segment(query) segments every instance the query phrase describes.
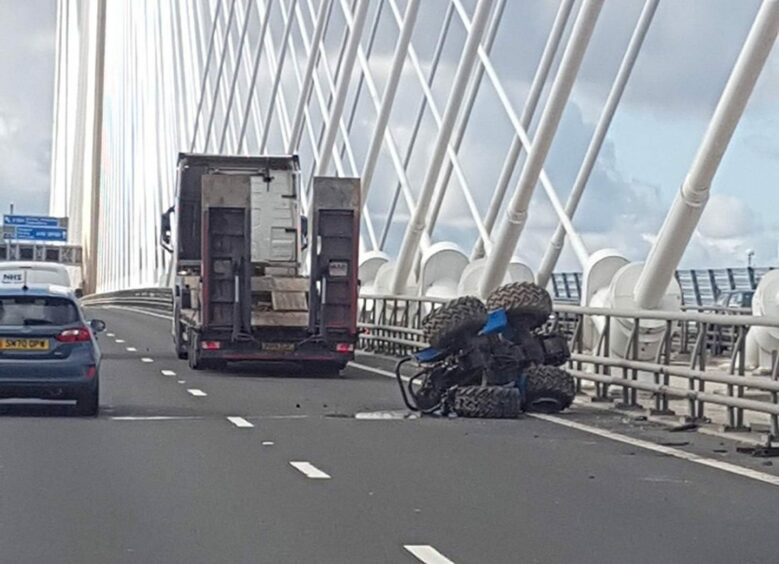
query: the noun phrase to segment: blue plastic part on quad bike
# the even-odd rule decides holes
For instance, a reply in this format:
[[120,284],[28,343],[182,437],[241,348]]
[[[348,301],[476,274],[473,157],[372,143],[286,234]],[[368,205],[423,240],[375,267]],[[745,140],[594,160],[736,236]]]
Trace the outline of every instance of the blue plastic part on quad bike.
[[480,334],[485,335],[498,334],[504,332],[509,327],[507,315],[505,309],[499,309],[489,312],[487,321],[482,329],[481,328]]
[[[489,313],[485,324],[478,334],[483,335],[487,335],[503,333],[510,329],[506,312],[504,309],[498,309]],[[417,352],[414,356],[417,362],[422,363],[429,363],[436,362],[443,359],[450,353],[433,347],[429,347]]]
[[443,351],[434,347],[430,347],[423,349],[414,354],[414,357],[418,363],[429,363],[436,362],[445,358],[449,354],[445,351]]

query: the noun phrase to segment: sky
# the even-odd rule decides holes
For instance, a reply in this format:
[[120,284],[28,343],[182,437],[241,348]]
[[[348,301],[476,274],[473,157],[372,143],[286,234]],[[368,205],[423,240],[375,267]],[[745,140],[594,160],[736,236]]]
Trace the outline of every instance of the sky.
[[0,0],[0,156],[0,210],[7,214],[11,202],[15,204],[17,212],[36,214],[48,213],[52,126],[55,47],[56,0]]
[[[759,5],[758,0],[663,0],[659,8],[574,221],[590,251],[612,246],[634,260],[644,259],[674,197],[681,186],[730,71]],[[683,260],[682,267],[744,266],[747,250],[754,250],[756,265],[779,264],[779,220],[774,210],[779,209],[779,110],[779,48],[775,47],[714,181],[711,199]],[[5,212],[12,201],[19,212],[46,213],[48,205],[56,6],[54,0],[0,0],[0,208]],[[563,200],[570,189],[643,3],[639,0],[610,0],[605,4],[545,167]],[[509,0],[491,58],[517,108],[521,108],[558,4],[550,0]],[[491,87],[486,83],[481,89],[460,153],[477,205],[484,211],[513,133]],[[551,207],[539,187],[533,199],[528,225],[516,253],[535,268],[557,223]],[[454,241],[469,251],[475,237],[473,224],[456,185],[449,190],[435,239]],[[420,93],[412,69],[406,65],[392,119],[392,132],[404,148]],[[445,5],[444,0],[424,0],[413,40],[424,66],[429,60]],[[439,109],[443,108],[465,34],[456,17],[433,90]],[[380,92],[383,88],[397,34],[389,17],[383,17],[371,63]],[[368,204],[382,211],[394,187],[389,158],[383,153]],[[435,137],[432,119],[429,115],[409,172],[412,179],[422,177]],[[375,116],[367,104],[357,116],[364,142],[355,142],[358,163],[362,158]],[[405,209],[402,205],[390,232],[389,251],[397,250],[402,233]],[[564,270],[581,270],[572,253],[567,248],[558,267]],[[330,47],[336,46],[337,34],[331,34]],[[472,11],[474,0],[463,2]]]

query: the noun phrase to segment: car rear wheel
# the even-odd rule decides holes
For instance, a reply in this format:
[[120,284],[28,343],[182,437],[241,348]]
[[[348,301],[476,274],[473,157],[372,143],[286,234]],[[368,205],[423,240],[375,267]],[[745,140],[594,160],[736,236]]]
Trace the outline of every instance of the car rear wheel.
[[77,399],[76,408],[78,415],[88,417],[96,417],[99,412],[99,386],[97,382],[93,389],[82,393]]

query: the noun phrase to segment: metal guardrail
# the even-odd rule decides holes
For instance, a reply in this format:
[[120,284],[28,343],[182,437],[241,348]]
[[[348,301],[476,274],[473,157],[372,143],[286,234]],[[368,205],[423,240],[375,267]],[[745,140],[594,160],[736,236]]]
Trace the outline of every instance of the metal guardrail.
[[[669,399],[686,399],[686,416],[693,421],[705,420],[708,404],[723,406],[727,409],[727,430],[745,430],[745,411],[766,414],[770,420],[770,438],[779,438],[779,362],[775,362],[770,376],[747,376],[745,356],[746,335],[750,327],[761,326],[779,329],[779,318],[758,317],[719,308],[694,308],[677,312],[593,308],[566,304],[555,304],[554,313],[549,322],[550,328],[568,335],[572,356],[569,367],[581,392],[583,380],[594,385],[593,401],[612,400],[610,391],[617,388],[621,407],[640,408],[638,392],[650,392],[652,404],[651,413],[670,414]],[[363,350],[404,357],[427,346],[423,339],[422,320],[427,313],[444,304],[448,300],[406,296],[362,295],[357,326],[362,330],[358,346]],[[85,305],[101,306],[106,305],[133,307],[162,312],[172,312],[172,294],[170,289],[146,288],[88,296],[82,300]],[[649,320],[664,322],[665,326],[656,358],[651,362],[638,359],[638,338],[642,323]],[[621,357],[612,356],[607,342],[610,325],[620,319],[632,320],[633,326],[629,350]],[[583,328],[586,320],[595,316],[601,318],[605,325],[604,335],[593,351],[584,349]],[[713,336],[728,334],[729,341],[726,370],[711,367]],[[724,388],[715,392],[710,389],[714,384]]]
[[172,313],[173,309],[173,297],[171,288],[141,288],[139,289],[124,290],[86,296],[81,299],[82,304],[86,306],[117,306],[132,307],[167,313]]
[[[686,416],[693,421],[706,420],[707,405],[725,406],[728,430],[746,430],[745,411],[766,414],[770,420],[770,438],[779,438],[779,362],[775,362],[771,376],[751,376],[746,374],[745,350],[747,330],[754,326],[779,328],[779,318],[758,317],[715,308],[691,308],[697,311],[668,312],[593,308],[555,303],[554,314],[549,322],[552,327],[568,335],[572,356],[568,369],[577,380],[579,392],[584,380],[594,384],[594,401],[612,400],[610,390],[617,388],[623,408],[640,408],[638,391],[650,392],[653,414],[673,414],[668,403],[672,399],[686,399]],[[361,296],[360,326],[364,330],[360,344],[362,349],[398,356],[408,355],[426,346],[421,328],[421,319],[425,313],[441,305],[445,300],[389,296]],[[643,361],[638,358],[641,323],[649,320],[664,322],[661,345],[653,362]],[[629,349],[623,357],[612,356],[607,342],[610,325],[620,319],[630,320],[633,325]],[[584,349],[583,330],[585,319],[599,316],[605,324],[604,336],[592,352]],[[731,338],[726,370],[710,366],[712,335],[727,335]],[[725,389],[712,391],[714,384]]]

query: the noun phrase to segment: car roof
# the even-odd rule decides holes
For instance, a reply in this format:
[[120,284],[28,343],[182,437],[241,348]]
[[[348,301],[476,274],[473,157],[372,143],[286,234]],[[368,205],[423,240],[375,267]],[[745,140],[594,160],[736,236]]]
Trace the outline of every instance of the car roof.
[[67,269],[64,265],[58,263],[27,261],[8,261],[6,262],[0,262],[0,270],[24,270],[22,269],[56,272],[68,272]]
[[42,297],[62,297],[75,299],[75,294],[72,289],[65,286],[50,284],[37,284],[33,283],[26,286],[18,284],[12,284],[0,285],[0,297],[7,296],[15,296],[24,295]]

